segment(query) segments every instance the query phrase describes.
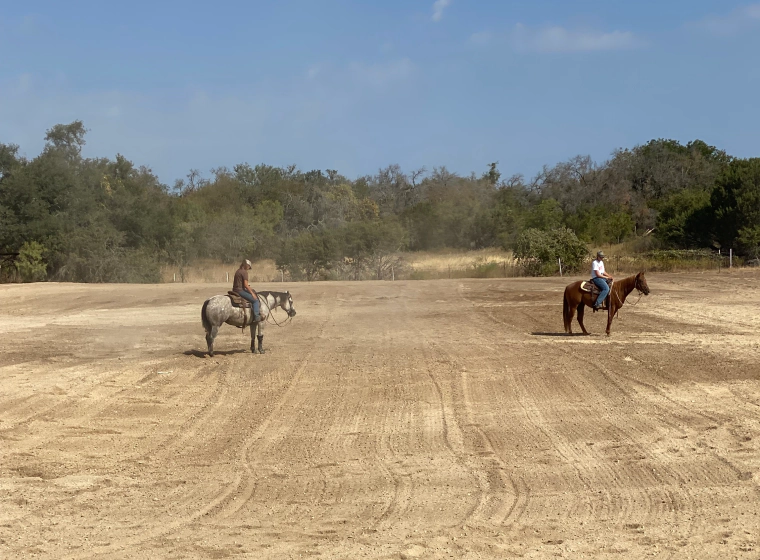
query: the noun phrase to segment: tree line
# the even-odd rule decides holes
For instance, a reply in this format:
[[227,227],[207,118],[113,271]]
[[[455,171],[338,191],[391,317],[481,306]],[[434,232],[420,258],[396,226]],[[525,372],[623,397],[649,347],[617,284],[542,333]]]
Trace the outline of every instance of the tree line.
[[[405,171],[393,164],[373,174],[350,180],[334,169],[303,171],[297,168],[242,164],[213,169],[209,178],[194,170],[171,186],[163,184],[152,171],[117,154],[115,158],[83,158],[86,130],[81,120],[48,129],[43,151],[31,160],[21,156],[17,145],[0,143],[0,253],[15,256],[15,279],[87,282],[159,282],[161,265],[172,265],[182,272],[200,258],[233,262],[243,258],[271,258],[294,279],[353,278],[387,278],[405,251],[499,247],[514,251],[532,274],[546,273],[559,254],[570,268],[580,266],[587,255],[586,247],[629,241],[643,248],[718,249],[731,247],[739,254],[756,259],[760,253],[760,158],[739,159],[698,139],[686,144],[660,138],[630,149],[619,149],[601,164],[584,155],[542,169],[534,177],[504,176],[494,161],[481,174],[459,175],[441,167]],[[0,276],[10,279],[11,266],[0,268]]]

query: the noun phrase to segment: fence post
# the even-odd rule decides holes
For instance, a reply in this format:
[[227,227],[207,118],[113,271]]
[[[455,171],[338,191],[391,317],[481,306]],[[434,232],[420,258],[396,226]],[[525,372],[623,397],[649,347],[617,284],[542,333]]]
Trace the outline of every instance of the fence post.
[[176,271],[173,276],[173,282],[177,283],[176,282]]
[[281,269],[281,282],[285,283],[284,282],[284,269]]
[[732,257],[733,251],[731,247],[730,251],[729,260],[729,268],[732,268]]
[[391,268],[392,274],[392,281],[395,281],[395,273],[393,265]]
[[562,266],[561,262],[561,258],[558,257],[559,270],[561,278],[563,275]]

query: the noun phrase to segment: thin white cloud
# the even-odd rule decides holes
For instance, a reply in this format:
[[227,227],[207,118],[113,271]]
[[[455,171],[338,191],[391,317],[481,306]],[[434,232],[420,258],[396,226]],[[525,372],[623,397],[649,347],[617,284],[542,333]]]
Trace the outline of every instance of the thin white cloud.
[[513,43],[516,50],[523,52],[554,53],[565,53],[620,50],[636,48],[643,45],[643,41],[636,37],[632,32],[620,31],[605,32],[592,30],[570,30],[560,26],[552,26],[540,28],[531,28],[521,24],[516,24],[512,34]]
[[15,90],[18,94],[23,94],[31,90],[33,83],[33,76],[29,73],[25,73],[18,77],[16,85]]
[[433,11],[432,19],[435,23],[442,19],[444,10],[452,3],[452,0],[436,0],[433,5]]
[[686,27],[696,28],[717,36],[729,36],[755,26],[760,25],[760,3],[755,3],[737,8],[727,14],[721,15],[711,15],[699,21],[688,23]]
[[355,63],[350,66],[350,71],[356,80],[361,83],[375,87],[384,87],[406,79],[414,73],[415,69],[414,63],[408,57],[385,63],[373,64]]
[[489,44],[493,39],[493,34],[489,31],[481,31],[472,34],[469,39],[470,42],[476,45],[484,45]]

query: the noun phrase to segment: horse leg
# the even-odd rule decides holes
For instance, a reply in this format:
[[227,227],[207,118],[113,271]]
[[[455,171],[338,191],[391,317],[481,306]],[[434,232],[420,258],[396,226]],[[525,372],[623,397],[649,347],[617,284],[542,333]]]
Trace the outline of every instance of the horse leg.
[[261,328],[259,323],[255,322],[251,324],[251,352],[256,353],[256,334]]
[[258,353],[264,355],[265,351],[263,347],[263,337],[264,339],[263,331],[263,324],[259,323],[258,333],[257,337],[258,343]]
[[606,330],[606,335],[610,337],[611,329],[611,324],[614,316],[617,311],[612,305],[609,305],[608,312],[608,318]]
[[206,338],[208,349],[208,353],[210,357],[214,357],[214,353],[213,346],[214,340],[218,333],[219,327],[214,325],[209,332],[208,330],[206,334]]
[[578,321],[584,335],[588,335],[589,334],[585,327],[583,322],[585,311],[585,304],[581,301],[577,309],[578,315]]

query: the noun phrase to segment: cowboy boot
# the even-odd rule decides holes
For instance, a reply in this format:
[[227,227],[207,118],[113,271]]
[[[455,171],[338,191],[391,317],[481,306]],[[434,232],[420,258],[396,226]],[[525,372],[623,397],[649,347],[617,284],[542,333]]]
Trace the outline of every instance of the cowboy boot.
[[264,348],[263,347],[263,335],[257,335],[258,345],[258,353],[260,354],[264,354],[265,352]]

